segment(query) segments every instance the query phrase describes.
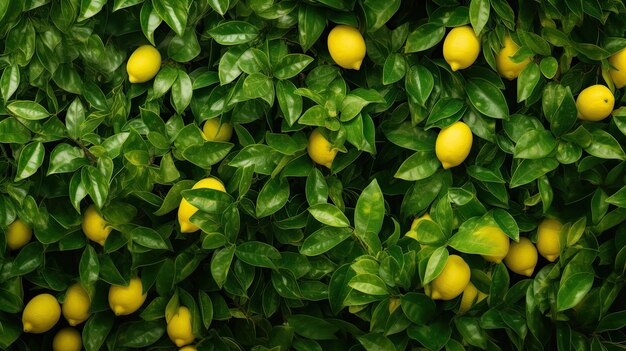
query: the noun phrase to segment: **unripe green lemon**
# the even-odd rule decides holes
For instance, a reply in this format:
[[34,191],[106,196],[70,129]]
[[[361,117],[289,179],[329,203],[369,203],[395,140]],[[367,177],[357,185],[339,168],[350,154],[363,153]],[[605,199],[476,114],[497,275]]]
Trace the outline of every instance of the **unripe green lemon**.
[[[183,198],[179,206],[178,213],[178,219],[182,234],[183,233],[192,233],[197,231],[200,228],[194,224],[190,222],[190,217],[199,210],[185,199]],[[207,188],[221,191],[226,193],[226,190],[222,182],[216,178],[212,177],[208,177],[197,182],[192,188],[193,189]]]
[[350,69],[359,70],[366,53],[366,45],[362,35],[356,28],[345,25],[336,25],[330,32],[328,36],[327,43],[329,52],[332,58],[337,64],[343,68]]
[[10,250],[16,250],[21,248],[27,244],[31,240],[32,236],[32,229],[25,223],[21,219],[17,219],[8,226],[6,236],[7,245]]
[[587,121],[600,121],[608,117],[613,111],[615,99],[613,94],[606,86],[597,84],[586,88],[581,91],[576,100],[576,105],[579,119]]
[[221,141],[226,142],[230,140],[232,136],[233,130],[232,124],[226,123],[220,124],[219,118],[213,118],[205,122],[203,128],[203,135],[205,140],[212,141]]
[[145,301],[147,294],[143,294],[142,289],[143,289],[141,280],[137,277],[135,277],[130,280],[129,286],[124,286],[112,285],[109,290],[108,300],[111,309],[117,316],[124,315],[128,315],[133,313],[139,309]]
[[446,263],[442,272],[430,283],[431,297],[434,300],[452,300],[461,294],[465,289],[469,283],[471,274],[469,265],[458,255],[450,255]]
[[80,351],[82,348],[82,340],[81,335],[75,328],[67,327],[60,330],[55,336],[53,340],[53,351]]
[[332,145],[323,135],[318,128],[317,128],[312,131],[310,135],[307,147],[307,151],[311,159],[316,163],[324,166],[328,168],[331,168],[332,163],[335,158],[338,151]]
[[103,246],[113,228],[106,222],[102,216],[98,211],[94,205],[90,205],[86,210],[83,216],[82,223],[82,229],[87,238]]
[[471,150],[473,140],[473,136],[470,128],[464,122],[458,121],[441,130],[437,136],[435,148],[436,155],[445,170],[460,165],[467,157]]
[[445,37],[443,47],[443,55],[445,60],[450,66],[453,71],[468,68],[476,61],[480,52],[480,42],[472,27],[468,25],[453,28]]
[[57,300],[52,294],[43,293],[34,297],[28,302],[23,311],[22,317],[23,331],[29,333],[43,333],[49,331],[57,323],[60,318],[61,313],[61,309]]
[[550,262],[554,262],[559,257],[561,249],[560,240],[560,232],[563,225],[558,220],[551,218],[545,218],[539,225],[537,231],[537,238],[536,247],[539,253]]
[[127,71],[130,83],[141,83],[146,82],[154,78],[159,71],[161,66],[161,56],[158,50],[154,47],[150,45],[143,45],[136,49],[131,55],[127,63]]
[[505,264],[512,272],[530,277],[533,273],[538,260],[538,255],[537,250],[531,241],[525,237],[520,237],[519,242],[515,242],[511,243],[508,254],[504,259]]
[[64,317],[71,326],[75,326],[83,322],[89,318],[90,314],[91,301],[87,293],[80,283],[75,283],[67,289],[64,301],[62,307],[62,312]]
[[193,342],[195,338],[192,331],[192,319],[191,314],[188,308],[184,306],[180,306],[176,314],[171,318],[167,324],[167,332],[170,339],[175,344],[179,347],[189,344]]

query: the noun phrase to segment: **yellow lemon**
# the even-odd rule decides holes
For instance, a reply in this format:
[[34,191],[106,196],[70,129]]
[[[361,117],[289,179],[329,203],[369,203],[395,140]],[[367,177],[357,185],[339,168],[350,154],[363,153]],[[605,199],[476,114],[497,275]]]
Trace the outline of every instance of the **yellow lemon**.
[[53,340],[53,351],[80,351],[82,348],[82,342],[81,335],[75,328],[67,327],[60,330],[55,336]]
[[136,49],[131,55],[127,63],[127,71],[130,83],[141,83],[146,82],[154,78],[159,71],[161,66],[161,56],[158,50],[154,47],[150,45],[143,45]]
[[336,25],[330,32],[328,36],[327,43],[329,52],[333,60],[342,68],[349,69],[359,70],[366,53],[366,45],[362,35],[359,30],[353,27],[345,25]]
[[188,345],[188,346],[183,347],[178,350],[180,351],[197,351],[197,350],[195,346]]
[[537,250],[531,241],[525,237],[521,237],[517,243],[515,242],[511,243],[508,254],[504,259],[505,264],[512,272],[530,277],[532,275],[538,260],[538,255]]
[[618,89],[626,86],[626,47],[611,56],[608,61],[614,67],[609,70],[609,72],[613,82]]
[[431,297],[434,300],[452,300],[461,294],[467,286],[470,280],[470,267],[459,255],[450,255],[441,274],[430,283]]
[[480,43],[479,39],[474,32],[473,28],[468,25],[453,28],[447,35],[444,41],[443,48],[443,55],[445,60],[450,66],[453,71],[467,68],[475,62],[480,52]]
[[470,281],[467,285],[463,292],[458,312],[462,314],[466,312],[470,309],[477,299],[478,293],[478,289]]
[[519,47],[511,38],[510,36],[506,36],[503,42],[503,46],[499,52],[496,56],[496,66],[498,73],[503,77],[512,80],[518,77],[523,68],[527,66],[531,61],[532,63],[532,58],[530,57],[520,63],[516,63],[512,61],[510,57],[514,55],[518,51]]
[[474,237],[478,240],[485,242],[489,242],[494,249],[495,255],[482,255],[484,259],[490,262],[499,263],[501,262],[503,258],[507,255],[509,248],[510,241],[508,236],[497,226],[486,226],[479,229],[474,233]]
[[130,280],[129,286],[124,286],[112,285],[109,290],[108,298],[110,307],[117,316],[124,315],[128,315],[133,313],[139,309],[145,301],[147,294],[143,294],[142,291],[143,287],[140,278],[135,277]]
[[308,153],[311,159],[316,163],[324,166],[328,168],[331,168],[332,163],[335,158],[337,153],[337,149],[333,148],[332,144],[324,137],[318,127],[312,131],[309,137],[307,148]]
[[460,165],[468,156],[472,147],[473,137],[471,130],[466,124],[460,121],[458,121],[441,130],[437,136],[435,148],[436,155],[445,170]]
[[578,118],[587,121],[600,121],[608,117],[613,110],[615,100],[613,94],[606,86],[598,84],[588,87],[581,91],[576,100],[576,105],[578,112]]
[[213,118],[205,122],[203,129],[203,135],[205,140],[212,141],[223,141],[225,142],[230,140],[232,136],[233,130],[232,124],[226,123],[220,124],[219,118]]
[[536,246],[539,253],[550,262],[554,261],[559,257],[561,248],[560,241],[560,234],[562,226],[562,223],[555,219],[549,218],[545,218],[539,225],[537,231],[537,239]]
[[415,231],[419,222],[422,220],[431,220],[432,222],[432,217],[427,213],[426,213],[420,217],[414,219],[410,227],[410,230],[404,235],[418,241],[417,234]]
[[[198,211],[198,208],[189,203],[184,197],[181,201],[178,212],[178,219],[181,229],[181,233],[189,233],[196,232],[200,228],[194,224],[190,222],[190,217]],[[205,188],[217,190],[224,192],[226,192],[225,188],[221,181],[216,178],[208,177],[197,182],[192,188],[193,189]]]
[[29,333],[43,333],[48,331],[57,323],[60,318],[61,313],[61,309],[57,300],[53,295],[45,293],[36,296],[31,299],[24,308],[22,317],[23,331]]
[[27,244],[31,240],[32,236],[32,229],[21,220],[17,219],[8,226],[6,235],[7,245],[10,250],[16,250],[21,248]]
[[167,332],[170,339],[173,342],[179,347],[189,344],[193,342],[195,338],[192,332],[192,317],[190,312],[188,308],[180,305],[177,312],[170,320],[167,324]]
[[67,289],[64,302],[62,305],[62,312],[64,317],[71,326],[75,326],[83,322],[89,318],[90,314],[91,300],[87,293],[80,283],[75,283]]
[[83,216],[82,223],[82,229],[87,238],[103,246],[112,229],[109,225],[109,223],[105,221],[94,205],[90,205],[85,212]]

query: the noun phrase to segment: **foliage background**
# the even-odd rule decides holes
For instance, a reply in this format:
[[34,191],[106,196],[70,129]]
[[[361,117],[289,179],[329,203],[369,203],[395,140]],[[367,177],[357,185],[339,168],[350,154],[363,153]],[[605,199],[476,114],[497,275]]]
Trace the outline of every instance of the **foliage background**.
[[[46,335],[22,335],[20,320],[22,305],[38,292],[51,291],[62,300],[67,285],[79,280],[93,296],[92,316],[81,329],[86,350],[175,349],[165,333],[165,312],[182,303],[191,309],[200,350],[256,349],[307,350],[500,349],[621,350],[625,344],[626,308],[623,289],[626,266],[626,168],[624,151],[626,111],[622,109],[623,90],[616,90],[616,110],[611,118],[599,123],[581,123],[576,117],[575,97],[582,88],[597,83],[609,85],[607,57],[625,46],[626,10],[618,0],[463,1],[337,0],[278,1],[264,0],[30,0],[0,2],[0,152],[0,234],[17,217],[32,225],[36,239],[18,252],[7,252],[5,234],[0,235],[0,347],[15,350],[46,350],[58,326]],[[562,257],[553,265],[542,259],[530,280],[509,273],[503,264],[487,264],[478,253],[467,228],[478,223],[497,223],[510,237],[534,236],[537,223],[548,214],[564,221]],[[460,251],[472,266],[472,282],[490,297],[462,316],[455,313],[457,301],[433,303],[421,287],[439,273],[449,253]],[[367,57],[360,71],[339,70],[326,50],[325,37],[336,22],[358,26],[367,38]],[[481,36],[482,53],[473,67],[454,74],[442,59],[441,42],[448,28],[470,23]],[[463,165],[444,172],[433,153],[437,130],[462,118],[475,134],[473,150]],[[105,299],[109,284],[123,284],[138,273],[149,296],[140,313],[115,319]],[[124,63],[135,47],[147,43],[155,44],[165,59],[155,80],[142,84],[128,84]],[[495,72],[494,55],[507,31],[522,45],[515,58],[535,57],[516,81],[503,81]],[[116,229],[103,247],[86,240],[80,228],[80,212],[93,202]],[[330,170],[314,165],[305,152],[307,134],[318,125],[341,151]],[[236,135],[232,143],[203,141],[199,127],[210,117],[234,123]],[[194,218],[204,233],[179,235],[175,213],[182,196],[203,210]],[[424,230],[431,246],[421,250],[417,242],[403,237],[413,218],[427,212],[436,220]],[[226,183],[229,195],[209,190],[189,190],[194,182],[210,174]]]

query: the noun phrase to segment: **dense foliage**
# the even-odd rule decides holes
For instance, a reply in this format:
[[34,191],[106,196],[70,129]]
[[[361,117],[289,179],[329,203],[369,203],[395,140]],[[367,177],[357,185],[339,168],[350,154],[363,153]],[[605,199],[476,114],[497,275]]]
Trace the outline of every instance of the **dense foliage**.
[[[624,91],[613,86],[608,58],[626,46],[626,9],[620,0],[430,0],[426,1],[376,0],[25,0],[0,3],[0,349],[47,350],[57,330],[67,325],[63,317],[51,331],[41,334],[22,333],[21,312],[34,295],[46,292],[63,301],[67,287],[79,281],[91,297],[91,317],[79,327],[86,350],[177,349],[166,334],[166,318],[182,304],[190,309],[198,350],[403,350],[407,349],[570,350],[618,350],[626,348],[626,301],[624,293],[626,262],[626,156],[621,145],[626,141],[626,109],[621,108]],[[518,275],[480,256],[490,251],[473,231],[485,223],[498,227],[513,240],[528,236],[535,243],[537,224],[548,216],[562,221],[560,257],[553,263],[541,257],[532,277]],[[465,313],[458,313],[459,298],[434,302],[423,288],[437,277],[451,254],[461,255],[471,267],[471,282],[487,297]],[[339,68],[329,55],[325,37],[337,23],[358,27],[366,40],[367,55],[359,71]],[[461,165],[444,170],[434,152],[438,130],[460,120],[469,125],[475,137],[469,157]],[[442,56],[443,39],[450,28],[468,24],[480,35],[481,51],[477,61],[469,68],[453,72]],[[578,120],[575,98],[583,88],[596,84],[606,85],[615,93],[615,112],[602,122]],[[131,84],[125,69],[130,53],[143,44],[155,44],[164,60],[154,80]],[[139,312],[115,317],[106,298],[111,285],[125,285],[138,275],[148,296]],[[508,33],[520,47],[512,58],[518,62],[532,59],[516,80],[498,76],[495,57]],[[306,151],[308,136],[317,125],[339,151],[330,169],[313,163]],[[86,238],[81,228],[82,215],[92,203],[114,229],[103,246]],[[20,250],[7,250],[5,232],[17,217],[34,230],[33,239]],[[216,118],[235,126],[231,142],[205,141],[201,130],[204,121]],[[191,220],[203,230],[181,234],[176,214],[183,197],[201,210]],[[210,175],[222,180],[228,193],[190,187]],[[407,236],[413,219],[427,213],[434,220],[417,227],[419,242]]]

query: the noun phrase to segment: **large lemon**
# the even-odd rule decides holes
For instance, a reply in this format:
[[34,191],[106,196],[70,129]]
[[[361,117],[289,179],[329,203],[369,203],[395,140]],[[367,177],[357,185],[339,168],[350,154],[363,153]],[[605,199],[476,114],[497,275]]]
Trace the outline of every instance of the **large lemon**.
[[[190,222],[190,217],[198,211],[198,208],[189,203],[184,197],[181,201],[178,212],[178,219],[182,234],[183,233],[189,233],[196,232],[200,228],[194,224]],[[193,189],[205,188],[217,190],[224,192],[226,192],[225,188],[221,181],[217,179],[212,177],[208,177],[197,182],[192,188]]]
[[112,229],[108,222],[105,221],[94,205],[90,205],[85,212],[83,216],[82,223],[82,229],[87,238],[103,246]]
[[506,36],[503,42],[503,46],[496,56],[496,66],[498,73],[503,77],[512,80],[518,77],[523,68],[527,66],[531,61],[532,63],[532,58],[530,57],[519,63],[513,62],[510,57],[514,55],[518,51],[519,47],[511,38],[510,36]]
[[22,317],[23,331],[29,333],[43,333],[48,331],[57,323],[60,318],[61,313],[61,309],[57,300],[52,294],[43,293],[34,297],[28,302],[23,311]]
[[460,121],[458,121],[441,130],[437,136],[435,148],[436,155],[445,170],[460,165],[468,156],[472,147],[473,137],[471,130],[466,124]]
[[450,255],[446,263],[442,272],[430,283],[431,297],[434,300],[450,300],[455,298],[463,292],[467,286],[470,280],[470,267],[459,255]]
[[508,253],[510,241],[508,236],[497,226],[486,226],[477,230],[474,234],[475,238],[480,241],[485,242],[489,242],[492,247],[494,251],[494,255],[482,255],[485,260],[496,263],[500,263]]
[[219,118],[213,118],[205,122],[203,129],[203,135],[206,141],[223,141],[225,142],[230,140],[232,136],[233,130],[232,124],[226,123],[220,124]]
[[131,55],[127,63],[127,72],[129,76],[129,81],[132,83],[141,83],[146,82],[154,78],[160,69],[161,65],[161,56],[158,50],[154,47],[150,45],[143,45],[136,49]]
[[478,293],[478,289],[472,284],[471,280],[467,285],[463,292],[463,293],[459,307],[458,314],[462,314],[468,311],[473,305],[477,299]]
[[551,262],[555,261],[559,257],[561,249],[560,240],[560,234],[562,226],[562,223],[555,219],[549,218],[545,218],[539,225],[537,231],[537,239],[536,246],[539,254]]
[[443,48],[443,55],[445,60],[450,66],[453,71],[467,68],[475,62],[480,52],[480,43],[479,39],[474,32],[473,28],[468,25],[453,28],[447,35],[444,41]]
[[192,343],[195,338],[192,331],[192,319],[191,314],[188,308],[184,306],[180,306],[177,312],[170,320],[167,324],[167,332],[170,339],[173,342],[179,347]]
[[67,289],[64,301],[62,305],[62,312],[64,317],[71,326],[75,326],[83,322],[89,318],[90,314],[91,300],[87,293],[80,283],[75,283]]
[[60,330],[55,336],[53,340],[53,351],[80,351],[82,348],[82,342],[81,335],[75,328],[67,327]]
[[142,289],[143,289],[141,280],[137,277],[135,277],[130,280],[129,286],[124,286],[112,285],[109,290],[108,298],[110,307],[116,316],[124,315],[128,315],[133,313],[139,309],[145,301],[147,294],[143,294]]
[[576,105],[578,112],[578,118],[587,121],[600,121],[608,117],[613,110],[615,100],[613,94],[606,86],[598,84],[588,87],[581,91],[576,100]]
[[337,151],[327,139],[323,136],[318,127],[312,131],[309,137],[307,148],[308,153],[311,159],[316,163],[324,166],[328,168],[331,168],[332,163],[336,156]]
[[178,350],[180,351],[197,351],[197,348],[194,346],[189,345],[184,347],[183,347]]
[[345,25],[336,25],[330,32],[328,36],[327,43],[329,52],[333,60],[342,68],[359,70],[366,53],[366,45],[362,35],[356,28]]
[[504,259],[505,264],[512,272],[530,277],[533,273],[538,260],[538,255],[537,250],[531,241],[525,237],[521,237],[517,243],[515,242],[511,243],[508,254]]
[[32,229],[20,219],[17,219],[8,226],[6,235],[7,245],[10,250],[16,250],[21,248],[27,244],[31,240],[32,236]]
[[613,67],[609,71],[611,77],[615,85],[618,89],[626,86],[626,47],[611,56],[608,61]]

